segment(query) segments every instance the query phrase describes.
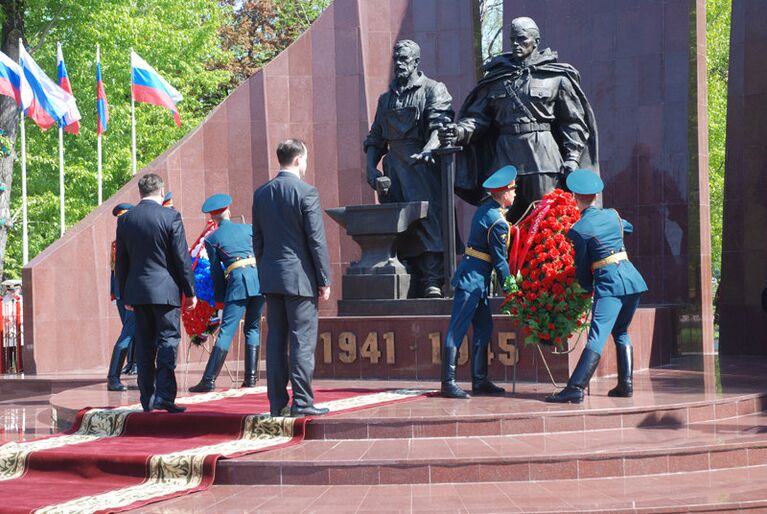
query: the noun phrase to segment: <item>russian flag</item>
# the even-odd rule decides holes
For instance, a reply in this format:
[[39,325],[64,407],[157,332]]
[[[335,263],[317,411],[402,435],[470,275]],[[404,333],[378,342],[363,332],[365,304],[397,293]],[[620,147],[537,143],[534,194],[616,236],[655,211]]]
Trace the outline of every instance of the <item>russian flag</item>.
[[18,64],[11,59],[4,53],[0,51],[0,95],[8,96],[15,99],[18,106],[23,110],[31,104],[33,95],[31,89],[24,79],[23,73]]
[[172,111],[173,116],[177,126],[181,125],[180,117],[177,111],[176,104],[182,100],[183,96],[172,86],[157,73],[150,65],[134,52],[132,50],[131,55],[132,81],[132,93],[134,101],[147,103],[166,108]]
[[[57,61],[58,83],[59,87],[71,95],[73,93],[64,61],[60,42],[57,47]],[[80,129],[80,116],[75,104],[72,103],[68,112],[64,117],[64,121],[59,123],[64,127],[65,132],[77,135]],[[75,112],[72,112],[72,106],[74,106]]]
[[106,132],[109,118],[109,108],[102,80],[101,64],[99,60],[96,66],[96,94],[97,102],[96,100],[97,114],[97,134],[101,135]]
[[64,123],[64,118],[73,109],[77,122],[80,118],[74,97],[62,89],[49,78],[21,45],[19,50],[20,56],[20,65],[25,79],[32,91],[32,101],[25,111],[27,116],[33,120],[41,129],[45,130],[60,122]]

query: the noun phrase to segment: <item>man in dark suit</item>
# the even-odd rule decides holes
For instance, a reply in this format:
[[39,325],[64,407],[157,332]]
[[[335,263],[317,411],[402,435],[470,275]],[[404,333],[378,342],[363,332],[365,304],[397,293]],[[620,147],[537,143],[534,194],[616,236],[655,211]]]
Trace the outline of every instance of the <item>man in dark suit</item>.
[[284,415],[289,401],[287,382],[291,380],[293,397],[290,413],[294,416],[326,414],[329,409],[315,408],[311,384],[318,330],[318,297],[327,300],[330,295],[330,266],[318,189],[302,181],[307,165],[307,149],[300,139],[288,139],[278,144],[277,155],[281,170],[275,178],[259,188],[254,194],[252,215],[254,253],[258,264],[261,292],[266,295],[268,332],[267,337],[267,386],[272,416]]
[[179,211],[162,207],[164,184],[162,178],[149,172],[138,183],[141,202],[118,219],[116,243],[116,273],[122,298],[127,309],[134,311],[136,322],[136,354],[138,369],[137,380],[144,410],[163,409],[169,412],[183,412],[184,408],[175,404],[177,389],[175,374],[176,351],[180,338],[179,330],[181,298],[183,292],[185,309],[193,309],[196,304],[193,273],[182,219]]

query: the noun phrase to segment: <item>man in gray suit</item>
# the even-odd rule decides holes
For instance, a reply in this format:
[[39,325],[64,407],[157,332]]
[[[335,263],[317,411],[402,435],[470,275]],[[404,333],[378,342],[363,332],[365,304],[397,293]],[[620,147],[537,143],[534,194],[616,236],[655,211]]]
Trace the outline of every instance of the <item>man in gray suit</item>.
[[266,295],[268,332],[267,337],[267,386],[272,416],[285,415],[289,399],[287,388],[288,379],[292,384],[293,402],[290,411],[291,416],[320,415],[327,413],[329,409],[315,408],[311,381],[313,375],[318,326],[318,297],[328,301],[330,294],[330,265],[318,190],[302,180],[307,168],[307,148],[300,139],[288,139],[278,144],[277,155],[281,169],[276,177],[255,191],[252,212],[254,253],[258,264],[261,292]]

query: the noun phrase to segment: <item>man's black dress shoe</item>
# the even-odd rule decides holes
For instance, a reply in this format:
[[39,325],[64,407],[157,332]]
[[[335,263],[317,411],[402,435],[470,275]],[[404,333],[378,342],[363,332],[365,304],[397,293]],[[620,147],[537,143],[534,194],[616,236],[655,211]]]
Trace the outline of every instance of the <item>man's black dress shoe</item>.
[[297,407],[295,406],[291,407],[291,416],[295,417],[310,416],[318,416],[326,414],[330,411],[328,408],[320,408],[313,406]]
[[160,409],[165,410],[170,413],[180,413],[185,411],[187,407],[180,406],[172,402],[164,400],[155,400],[153,407],[155,409]]

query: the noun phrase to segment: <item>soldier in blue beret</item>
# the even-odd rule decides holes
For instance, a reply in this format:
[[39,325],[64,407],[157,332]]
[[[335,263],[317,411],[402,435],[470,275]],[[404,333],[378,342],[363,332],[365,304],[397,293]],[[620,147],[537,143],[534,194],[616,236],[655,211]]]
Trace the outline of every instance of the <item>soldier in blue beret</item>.
[[483,187],[490,193],[490,198],[480,205],[473,217],[465,254],[453,277],[452,284],[455,289],[452,313],[442,355],[441,395],[448,398],[469,398],[468,394],[455,383],[459,347],[471,323],[473,330],[471,366],[472,374],[472,395],[503,395],[506,391],[492,383],[487,377],[488,367],[487,348],[491,338],[493,323],[488,299],[491,274],[494,268],[501,284],[505,283],[510,274],[508,263],[508,251],[510,240],[510,226],[505,216],[508,207],[512,205],[515,195],[517,170],[509,165],[498,170],[483,183]]
[[173,193],[171,192],[167,192],[164,197],[163,199],[162,206],[165,207],[172,208],[174,207],[173,198]]
[[589,170],[576,170],[567,177],[567,186],[574,195],[578,207],[581,212],[581,219],[571,227],[568,237],[574,244],[577,279],[583,289],[594,294],[591,325],[586,346],[566,387],[561,391],[546,398],[547,402],[564,403],[582,403],[584,390],[596,369],[608,336],[612,333],[616,346],[618,377],[618,385],[607,393],[612,397],[631,397],[633,393],[633,355],[628,329],[639,302],[641,294],[648,290],[644,279],[628,258],[624,243],[624,234],[633,232],[632,224],[621,218],[616,210],[594,207],[596,197],[603,189],[603,182],[597,174]]
[[[115,301],[122,325],[121,331],[114,345],[108,371],[107,386],[108,391],[124,391],[128,388],[120,381],[121,370],[123,363],[131,352],[135,331],[135,319],[133,311],[126,310],[120,295],[119,285],[115,275],[116,244],[114,240],[111,245],[110,264],[110,298]],[[113,208],[112,213],[116,218],[126,213],[133,205],[129,203],[120,203]]]
[[215,381],[222,367],[241,319],[245,316],[244,332],[246,341],[245,360],[245,377],[242,387],[252,387],[256,384],[261,315],[265,299],[260,292],[260,287],[252,245],[252,226],[248,224],[237,224],[230,221],[231,214],[229,208],[233,198],[225,194],[217,194],[207,198],[202,207],[202,212],[209,214],[218,225],[217,229],[205,239],[205,246],[210,262],[210,270],[216,302],[224,303],[222,321],[216,344],[212,351],[200,382],[188,390],[192,392],[207,392],[215,389]]

